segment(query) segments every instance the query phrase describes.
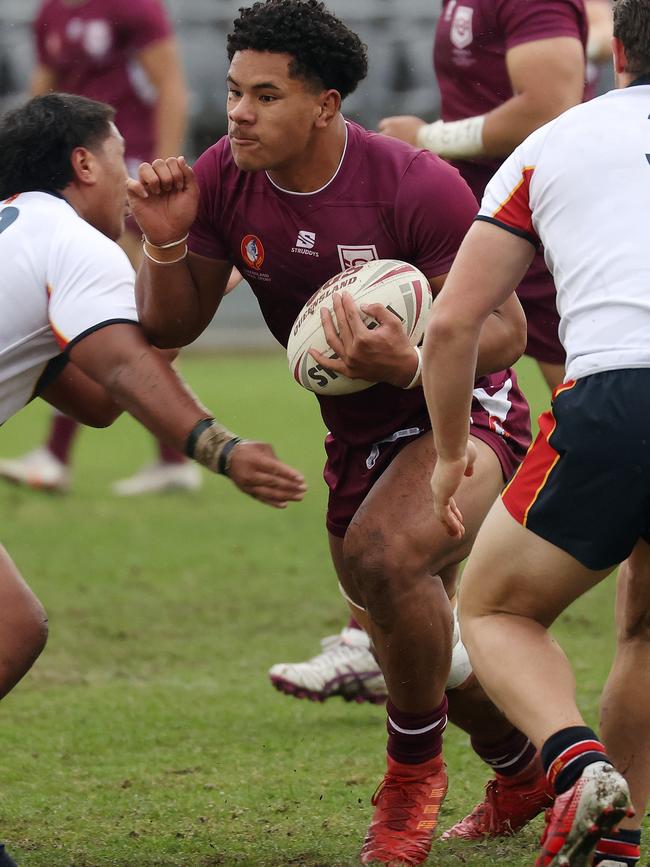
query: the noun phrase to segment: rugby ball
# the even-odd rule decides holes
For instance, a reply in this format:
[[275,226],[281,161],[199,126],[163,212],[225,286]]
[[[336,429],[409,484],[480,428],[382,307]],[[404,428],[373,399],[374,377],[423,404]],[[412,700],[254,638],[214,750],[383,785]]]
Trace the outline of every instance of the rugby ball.
[[[292,326],[287,347],[287,356],[290,370],[296,381],[305,388],[318,394],[329,395],[344,395],[364,390],[376,384],[365,380],[348,378],[316,362],[309,352],[312,347],[330,359],[338,357],[327,342],[320,318],[320,308],[326,307],[333,312],[333,297],[335,293],[348,292],[357,305],[380,303],[398,317],[411,345],[418,345],[422,340],[428,316],[433,300],[431,289],[427,278],[415,267],[401,260],[371,260],[359,266],[349,268],[328,280],[305,304]],[[361,313],[365,325],[372,330],[379,324],[371,316]]]

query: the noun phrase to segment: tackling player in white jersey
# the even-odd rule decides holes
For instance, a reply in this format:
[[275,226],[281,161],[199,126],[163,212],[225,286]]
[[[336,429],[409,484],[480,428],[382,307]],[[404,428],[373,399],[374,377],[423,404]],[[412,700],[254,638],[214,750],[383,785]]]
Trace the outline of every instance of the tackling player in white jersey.
[[[301,499],[305,488],[302,476],[276,459],[269,444],[244,442],[217,423],[172,370],[166,353],[151,348],[141,331],[135,307],[133,271],[124,252],[113,242],[123,232],[127,181],[122,138],[112,121],[112,107],[78,96],[52,94],[34,99],[6,115],[0,123],[0,262],[0,424],[38,395],[84,423],[105,427],[125,408],[158,437],[214,471],[228,475],[241,490],[274,507]],[[47,633],[45,612],[4,549],[0,548],[0,699],[25,675],[45,645]],[[0,844],[0,867],[16,866]],[[145,254],[155,258],[156,250],[145,245]]]
[[[479,217],[468,234],[434,309],[425,342],[425,386],[439,458],[432,479],[436,513],[453,537],[464,534],[463,518],[453,498],[458,485],[473,463],[465,416],[471,393],[477,335],[484,317],[513,291],[541,241],[557,286],[561,338],[567,353],[567,377],[554,394],[552,410],[540,418],[540,436],[483,525],[465,571],[460,604],[463,635],[478,676],[495,703],[540,747],[547,776],[557,795],[537,867],[637,864],[639,857],[640,826],[650,794],[650,674],[650,449],[650,259],[647,231],[650,208],[650,5],[647,0],[617,0],[614,7],[614,64],[620,89],[572,110],[536,132],[515,151],[488,186]],[[628,556],[618,601],[618,649],[601,708],[605,746],[584,721],[575,703],[573,676],[567,661],[546,630],[563,610]],[[500,662],[507,655],[519,663],[504,670]],[[621,822],[621,831],[614,839],[609,832]],[[630,814],[630,792],[637,819]]]

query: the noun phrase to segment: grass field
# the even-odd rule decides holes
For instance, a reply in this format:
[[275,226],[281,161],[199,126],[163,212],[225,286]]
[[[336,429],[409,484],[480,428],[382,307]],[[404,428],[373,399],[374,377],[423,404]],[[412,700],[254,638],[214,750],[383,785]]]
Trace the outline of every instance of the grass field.
[[[323,522],[325,494],[321,477],[323,428],[313,399],[290,382],[282,356],[187,357],[183,371],[197,392],[224,422],[239,433],[273,441],[280,456],[304,471],[311,487],[305,502],[278,513],[243,497],[227,480],[207,476],[199,494],[119,500],[108,494],[108,485],[152,457],[151,440],[130,419],[121,419],[108,431],[84,431],[77,446],[73,492],[65,498],[0,486],[4,522],[1,538],[50,613],[50,643],[35,668],[3,704],[0,720],[0,832],[22,867],[152,867],[231,865],[326,867],[355,864],[371,811],[368,801],[384,770],[384,709],[346,704],[337,698],[321,706],[285,697],[270,688],[265,673],[274,661],[302,659],[318,651],[318,638],[340,630],[345,614],[330,568]],[[597,720],[597,697],[612,653],[612,579],[570,609],[555,631],[578,671],[580,701],[592,723]],[[435,844],[429,865],[532,865],[540,820],[515,839],[489,844]],[[487,775],[462,734],[450,727],[445,743],[452,785],[441,816],[442,828],[463,815],[479,796]],[[46,408],[34,404],[2,429],[1,454],[13,456],[37,444],[46,423]],[[525,364],[521,376],[536,409],[548,399],[534,368]]]

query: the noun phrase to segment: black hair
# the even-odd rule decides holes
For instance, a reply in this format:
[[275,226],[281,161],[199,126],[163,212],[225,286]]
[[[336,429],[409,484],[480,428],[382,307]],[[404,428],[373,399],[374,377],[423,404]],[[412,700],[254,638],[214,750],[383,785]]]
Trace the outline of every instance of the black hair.
[[614,27],[613,34],[623,43],[628,61],[626,72],[638,76],[650,74],[650,3],[646,0],[616,0],[614,7]]
[[18,193],[36,190],[62,191],[74,177],[71,159],[72,150],[80,146],[91,150],[101,144],[110,134],[110,125],[114,117],[114,109],[109,105],[79,96],[59,93],[52,93],[31,99],[25,104],[6,113],[0,120],[0,201]]
[[336,89],[344,99],[367,74],[367,49],[358,36],[317,0],[266,0],[266,2],[255,2],[250,8],[240,8],[240,13],[227,40],[227,53],[231,61],[236,51],[251,50],[261,52],[286,53],[292,57],[289,67],[290,77],[303,79],[314,89]]

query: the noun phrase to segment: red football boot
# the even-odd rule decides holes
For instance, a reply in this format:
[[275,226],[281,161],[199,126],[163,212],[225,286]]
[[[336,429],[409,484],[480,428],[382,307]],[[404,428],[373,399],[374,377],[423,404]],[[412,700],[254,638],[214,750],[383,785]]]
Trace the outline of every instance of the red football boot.
[[547,824],[542,840],[542,850],[533,867],[587,867],[591,864],[593,853],[601,836],[612,830],[624,817],[633,815],[628,786],[624,778],[610,765],[604,762],[595,762],[587,767],[577,782],[567,791],[557,797],[553,806],[547,812]]
[[429,854],[440,808],[447,790],[447,774],[441,755],[420,764],[403,764],[388,757],[388,770],[372,799],[375,811],[361,851],[361,863],[365,865],[378,864],[394,867],[412,867],[423,863]]
[[458,838],[475,840],[490,837],[513,835],[531,820],[551,805],[553,800],[540,760],[537,756],[525,769],[516,775],[508,777],[497,774],[495,779],[488,782],[485,791],[485,799],[474,808],[470,814],[442,834],[442,840]]

